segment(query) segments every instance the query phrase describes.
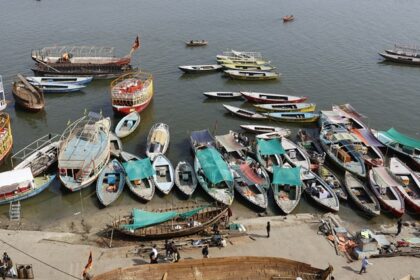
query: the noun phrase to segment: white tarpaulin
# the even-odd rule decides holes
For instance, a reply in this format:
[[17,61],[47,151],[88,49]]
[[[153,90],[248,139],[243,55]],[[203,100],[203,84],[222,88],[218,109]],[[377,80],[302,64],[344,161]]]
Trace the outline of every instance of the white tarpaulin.
[[3,194],[12,192],[24,187],[28,186],[28,184],[32,184],[33,180],[34,179],[30,168],[23,168],[25,169],[20,169],[8,171],[0,173],[0,194]]

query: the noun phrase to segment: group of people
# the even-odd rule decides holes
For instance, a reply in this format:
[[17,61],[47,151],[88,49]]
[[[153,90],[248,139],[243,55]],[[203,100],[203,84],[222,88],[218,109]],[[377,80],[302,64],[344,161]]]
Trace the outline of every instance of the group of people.
[[6,279],[7,276],[13,276],[11,277],[17,276],[17,274],[15,270],[14,271],[13,263],[11,259],[5,251],[2,258],[0,261],[0,277],[1,275],[2,279]]
[[[174,262],[178,262],[181,258],[181,256],[177,247],[174,241],[170,242],[167,240],[165,240],[165,246],[164,244],[165,254],[165,260],[170,259]],[[150,258],[150,264],[154,264],[158,263],[158,257],[159,255],[156,244],[154,244],[151,251],[149,256]],[[209,249],[208,245],[206,245],[202,248],[202,252],[203,258],[208,258],[209,254]]]

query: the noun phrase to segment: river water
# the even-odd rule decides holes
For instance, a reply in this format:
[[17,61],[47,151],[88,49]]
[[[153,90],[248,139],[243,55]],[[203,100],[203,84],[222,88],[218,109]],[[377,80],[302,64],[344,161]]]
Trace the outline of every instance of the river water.
[[[208,128],[217,134],[227,133],[229,129],[239,130],[239,125],[249,123],[226,114],[221,101],[209,101],[202,95],[203,91],[230,91],[247,90],[308,96],[310,102],[316,102],[319,109],[330,109],[332,104],[350,103],[360,112],[366,115],[369,126],[378,129],[386,129],[392,126],[409,135],[419,138],[420,68],[384,63],[377,52],[392,47],[394,43],[415,44],[420,37],[419,18],[420,2],[415,0],[398,1],[394,0],[302,0],[298,1],[272,0],[259,1],[241,0],[222,1],[186,0],[171,1],[167,0],[146,1],[72,0],[12,1],[0,0],[0,73],[3,77],[8,99],[12,100],[11,84],[17,73],[31,75],[30,67],[34,64],[30,57],[31,50],[53,45],[98,45],[115,47],[118,56],[127,54],[136,35],[140,33],[141,47],[133,57],[133,64],[154,74],[155,97],[148,109],[141,114],[142,122],[136,133],[123,141],[125,151],[144,155],[147,134],[154,122],[164,122],[170,125],[171,144],[167,155],[174,165],[181,160],[193,161],[188,139],[191,131]],[[109,81],[95,81],[81,93],[46,95],[46,111],[34,114],[15,109],[12,101],[5,112],[11,114],[15,152],[39,137],[49,133],[62,133],[68,121],[78,119],[85,110],[100,111],[111,117],[114,127],[119,119],[113,115],[110,102]],[[259,51],[282,73],[281,80],[273,82],[239,82],[226,79],[220,73],[201,75],[184,75],[176,66],[188,64],[215,64],[215,55],[229,49]],[[65,192],[57,179],[49,190],[32,199],[23,202],[23,213],[26,218],[47,224],[51,221],[83,211],[90,214],[100,211],[93,186],[80,193]],[[341,205],[340,215],[345,219],[366,223],[349,205]],[[112,207],[131,205],[143,207],[127,190]],[[174,204],[180,200],[177,190],[167,197],[156,196],[151,205]],[[254,212],[240,201],[234,201],[233,209],[243,216],[255,216]],[[207,39],[210,45],[202,48],[187,48],[183,41],[191,39]],[[318,212],[319,210],[303,200],[296,212]],[[287,14],[295,14],[295,21],[284,24],[280,18]],[[246,107],[252,106],[241,101],[229,101],[230,105]],[[269,214],[278,214],[279,210],[270,202]],[[0,208],[1,215],[7,215],[8,205]],[[11,168],[8,163],[0,167],[0,172]],[[299,126],[284,125],[296,132]],[[195,198],[206,198],[200,190]],[[382,222],[382,217],[369,222]]]

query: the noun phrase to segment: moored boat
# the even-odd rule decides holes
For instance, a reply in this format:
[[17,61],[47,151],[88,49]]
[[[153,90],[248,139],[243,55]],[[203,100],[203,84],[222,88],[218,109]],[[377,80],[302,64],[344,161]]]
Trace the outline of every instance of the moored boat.
[[208,45],[208,41],[206,40],[191,40],[189,41],[185,41],[186,46],[191,47],[201,46],[205,46]]
[[283,17],[282,18],[283,22],[289,22],[294,20],[295,19],[293,15],[287,15]]
[[217,71],[222,70],[223,66],[216,64],[214,65],[184,65],[177,67],[181,70],[187,73],[202,73],[213,72]]
[[376,216],[380,215],[380,205],[378,200],[368,187],[359,179],[357,177],[346,171],[345,176],[345,185],[347,192],[357,207],[370,216]]
[[4,89],[3,84],[2,76],[0,74],[0,111],[4,110],[7,106],[7,102],[6,102]]
[[303,180],[305,186],[305,193],[316,203],[326,209],[333,212],[339,212],[339,200],[335,193],[326,182],[321,179],[318,175],[311,171],[308,171]]
[[142,71],[138,71],[125,74],[116,79],[111,82],[111,101],[114,112],[126,115],[134,111],[141,112],[147,108],[151,101],[154,95],[153,84],[153,76],[150,74]]
[[294,167],[298,166],[305,170],[310,170],[311,168],[310,160],[308,156],[305,151],[293,142],[290,140],[286,138],[282,138],[281,141],[282,146],[285,151],[284,156],[287,161]]
[[207,97],[213,98],[217,98],[232,99],[242,98],[242,96],[240,92],[204,92],[203,94]]
[[389,49],[385,50],[386,53],[395,55],[399,55],[403,56],[420,58],[420,48],[419,48],[416,46],[406,46],[394,44],[394,49]]
[[18,80],[13,83],[12,92],[14,98],[17,105],[18,105],[24,109],[35,112],[42,110],[45,106],[45,102],[44,97],[42,90],[35,87],[30,84],[21,74],[17,74]]
[[193,194],[196,188],[198,183],[197,180],[193,167],[189,163],[185,161],[180,161],[177,165],[175,169],[175,183],[179,190],[185,195],[189,197]]
[[306,112],[307,113],[301,112],[291,112],[283,113],[277,112],[274,112],[270,113],[263,113],[263,116],[264,115],[271,119],[278,121],[287,122],[300,122],[305,123],[316,122],[319,118],[319,114]]
[[268,172],[273,173],[273,166],[282,166],[282,161],[281,157],[285,152],[283,148],[279,139],[274,139],[266,140],[257,138],[257,142],[255,150],[257,159],[261,166],[267,170]]
[[117,137],[122,138],[126,137],[136,130],[135,129],[140,125],[141,119],[140,115],[137,111],[133,111],[121,119],[118,123],[115,129],[115,133]]
[[251,111],[247,110],[237,107],[224,104],[223,105],[225,108],[227,110],[233,114],[238,116],[247,118],[252,119],[258,120],[267,119],[267,117],[261,114]]
[[172,189],[174,185],[174,169],[171,163],[168,158],[167,158],[162,154],[157,154],[153,159],[152,165],[155,171],[153,178],[154,183],[157,189],[158,189],[165,195],[169,193]]
[[280,73],[272,72],[259,71],[243,70],[225,70],[224,73],[229,77],[232,79],[245,80],[259,81],[270,80],[274,80],[278,79],[281,75]]
[[302,184],[300,172],[300,167],[292,167],[289,165],[285,165],[285,167],[274,166],[273,171],[273,180],[271,184],[275,201],[277,206],[286,214],[290,214],[298,205],[300,201],[303,187]]
[[229,51],[225,51],[221,54],[216,55],[216,59],[221,59],[238,58],[254,60],[257,59],[262,59],[262,56],[260,52],[241,51],[231,50]]
[[146,155],[152,159],[153,160],[155,156],[159,155],[160,154],[165,154],[169,146],[170,138],[169,127],[167,124],[161,123],[157,123],[150,129],[147,140]]
[[269,65],[253,65],[237,63],[224,63],[226,64],[222,64],[223,68],[230,70],[238,70],[257,71],[272,71],[276,69],[276,68]]
[[39,83],[35,82],[30,82],[32,85],[42,90],[43,93],[63,93],[76,92],[81,90],[86,87],[85,85],[75,84],[70,84],[51,82],[43,82]]
[[93,77],[81,77],[61,76],[55,76],[57,77],[51,76],[30,76],[25,78],[31,83],[37,85],[35,84],[50,83],[58,83],[71,84],[86,85],[90,83],[92,81]]
[[253,104],[253,105],[257,110],[275,112],[311,112],[315,111],[316,107],[317,106],[313,103],[272,103],[268,104]]
[[155,186],[152,179],[155,172],[149,158],[141,159],[134,155],[124,152],[121,157],[126,161],[122,163],[126,174],[126,182],[129,188],[134,195],[141,199],[145,201],[149,201],[153,198],[155,191]]
[[264,133],[260,134],[257,134],[255,137],[259,139],[263,139],[267,140],[272,139],[281,139],[281,138],[290,136],[290,133],[289,133],[282,131],[275,131],[273,132]]
[[247,92],[243,91],[241,93],[245,99],[246,98],[249,101],[257,103],[299,103],[305,101],[308,97],[298,96],[285,95],[273,93],[251,92]]
[[4,161],[7,156],[8,156],[12,149],[13,143],[13,139],[12,130],[10,122],[10,118],[9,114],[2,112],[0,112],[0,166]]
[[384,52],[378,54],[384,58],[385,58],[385,60],[397,63],[407,64],[414,65],[420,65],[420,58],[416,57],[401,55],[397,55],[391,54]]
[[312,131],[303,129],[299,129],[297,136],[298,142],[297,140],[297,145],[305,151],[309,157],[310,161],[314,164],[316,169],[316,165],[321,165],[324,163],[325,159],[325,153],[322,149],[321,145],[319,141]]
[[96,193],[99,200],[104,206],[108,206],[113,202],[118,199],[122,192],[126,182],[125,173],[124,168],[118,160],[114,159],[108,163],[99,176],[97,181],[96,188]]
[[111,156],[118,158],[119,158],[122,150],[122,143],[120,139],[115,134],[111,132],[110,135],[110,152]]
[[281,133],[283,137],[289,137],[291,133],[290,129],[273,126],[257,125],[240,125],[241,128],[245,130],[250,132],[259,134],[264,133],[277,132]]
[[346,190],[344,185],[336,174],[329,168],[326,165],[322,164],[323,165],[319,165],[317,172],[318,176],[327,183],[330,187],[335,193],[339,199],[343,201],[347,201],[348,197]]

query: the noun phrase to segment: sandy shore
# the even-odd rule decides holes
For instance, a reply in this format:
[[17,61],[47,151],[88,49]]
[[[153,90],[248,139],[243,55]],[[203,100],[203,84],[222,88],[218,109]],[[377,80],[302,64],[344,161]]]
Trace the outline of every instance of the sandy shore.
[[[373,265],[368,267],[368,273],[363,275],[357,274],[360,268],[360,261],[349,262],[343,256],[337,256],[334,249],[323,236],[317,234],[318,218],[308,214],[290,215],[286,219],[282,216],[254,218],[235,221],[244,224],[252,238],[247,236],[231,238],[227,247],[222,249],[210,248],[210,257],[223,256],[242,256],[246,255],[284,257],[308,263],[315,267],[326,268],[329,264],[333,265],[335,279],[399,279],[410,273],[416,276],[420,276],[420,272],[418,268],[419,259],[412,257],[402,257],[371,259]],[[1,249],[8,252],[15,264],[33,264],[35,279],[77,279],[81,277],[81,273],[91,250],[93,254],[93,267],[91,271],[94,274],[107,271],[115,268],[142,264],[148,261],[134,253],[138,247],[137,242],[128,246],[108,249],[96,246],[97,237],[93,232],[86,235],[71,233],[28,231],[0,230]],[[182,258],[201,258],[201,249],[194,248],[180,251]],[[268,220],[272,222],[271,238],[266,238],[265,225]],[[408,229],[404,228],[401,238],[408,234]],[[388,231],[395,231],[391,227]]]

